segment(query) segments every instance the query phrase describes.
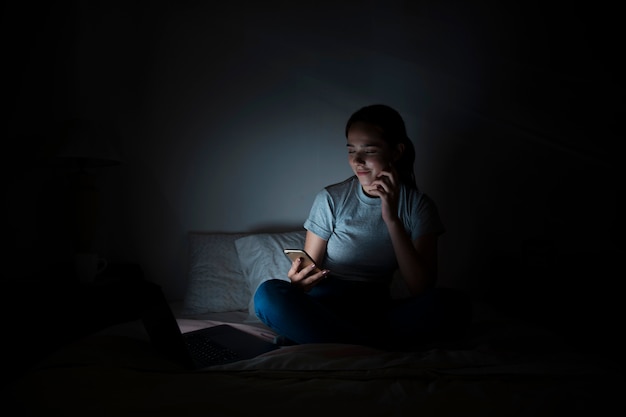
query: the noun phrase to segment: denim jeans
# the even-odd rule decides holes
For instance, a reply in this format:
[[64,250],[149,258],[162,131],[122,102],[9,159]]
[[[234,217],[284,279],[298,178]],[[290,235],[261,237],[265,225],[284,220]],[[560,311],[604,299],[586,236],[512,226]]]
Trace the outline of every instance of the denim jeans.
[[262,283],[254,294],[255,313],[260,320],[279,334],[296,343],[341,343],[360,344],[387,349],[402,349],[438,340],[448,340],[459,336],[471,321],[471,305],[465,294],[457,290],[434,288],[414,297],[402,300],[391,300],[387,285],[334,279],[331,275],[306,293],[283,280],[269,280]]

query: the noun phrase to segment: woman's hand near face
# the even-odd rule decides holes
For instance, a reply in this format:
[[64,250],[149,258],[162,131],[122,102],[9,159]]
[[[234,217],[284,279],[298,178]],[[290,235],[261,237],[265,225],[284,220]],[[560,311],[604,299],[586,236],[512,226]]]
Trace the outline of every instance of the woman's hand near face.
[[391,222],[398,220],[398,212],[399,188],[397,172],[391,165],[388,170],[382,171],[378,176],[376,180],[372,182],[366,191],[369,194],[381,198],[382,204],[382,216],[384,221],[389,224]]
[[292,262],[292,266],[288,272],[288,277],[293,285],[294,285],[306,292],[313,288],[317,283],[328,275],[329,271],[327,270],[321,270],[317,269],[316,265],[312,264],[302,268],[302,258],[299,258]]

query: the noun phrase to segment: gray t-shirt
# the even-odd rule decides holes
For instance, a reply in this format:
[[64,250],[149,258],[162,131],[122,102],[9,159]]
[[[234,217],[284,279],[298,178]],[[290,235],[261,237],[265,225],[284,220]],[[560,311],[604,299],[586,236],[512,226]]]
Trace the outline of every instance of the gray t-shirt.
[[[342,182],[326,187],[316,195],[308,218],[304,224],[305,228],[328,242],[323,267],[329,269],[333,277],[348,280],[380,282],[388,283],[397,267],[397,263],[387,227],[382,218],[380,199],[366,196],[357,178],[353,176]],[[427,233],[441,234],[445,230],[439,216],[436,205],[427,195],[416,190],[401,185],[400,191],[398,213],[412,241]]]

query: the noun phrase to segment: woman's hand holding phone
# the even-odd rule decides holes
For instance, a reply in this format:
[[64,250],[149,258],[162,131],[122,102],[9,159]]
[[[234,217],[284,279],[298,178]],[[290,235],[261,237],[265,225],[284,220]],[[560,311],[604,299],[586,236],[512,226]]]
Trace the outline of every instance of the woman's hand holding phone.
[[292,261],[292,265],[288,272],[288,277],[292,284],[307,292],[316,285],[329,274],[329,270],[322,270],[318,268],[312,258],[303,250],[285,249],[284,252]]

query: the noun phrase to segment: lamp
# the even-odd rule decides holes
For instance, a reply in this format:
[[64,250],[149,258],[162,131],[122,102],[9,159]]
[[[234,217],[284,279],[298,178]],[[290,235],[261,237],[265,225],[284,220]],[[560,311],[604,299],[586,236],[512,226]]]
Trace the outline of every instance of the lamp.
[[72,229],[73,245],[77,279],[81,282],[89,282],[93,281],[98,270],[98,263],[103,264],[96,252],[96,241],[100,212],[100,194],[96,181],[96,174],[103,168],[114,166],[121,164],[121,160],[118,153],[111,143],[110,136],[105,134],[106,130],[92,121],[84,119],[74,119],[65,123],[60,130],[59,145],[52,158],[52,162],[63,167],[68,175],[71,188],[72,200],[69,205],[73,207],[72,218]]

